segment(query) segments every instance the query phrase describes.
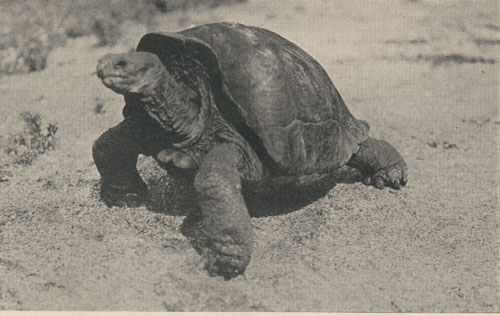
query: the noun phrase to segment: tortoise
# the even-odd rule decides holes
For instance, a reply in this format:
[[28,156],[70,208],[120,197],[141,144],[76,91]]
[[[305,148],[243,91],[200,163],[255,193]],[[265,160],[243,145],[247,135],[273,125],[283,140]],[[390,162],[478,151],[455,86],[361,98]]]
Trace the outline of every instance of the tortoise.
[[148,187],[139,175],[136,166],[138,154],[152,156],[171,175],[192,180],[202,223],[201,230],[207,241],[203,255],[208,273],[229,279],[243,273],[250,261],[253,245],[253,230],[244,195],[246,187],[257,187],[276,179],[295,179],[317,175],[327,175],[344,165],[360,170],[365,184],[381,188],[388,186],[399,189],[407,183],[407,165],[396,149],[387,142],[369,137],[369,125],[351,114],[326,72],[316,60],[292,42],[269,30],[235,23],[212,23],[173,33],[150,33],[143,36],[134,52],[106,55],[98,61],[97,74],[105,86],[124,96],[123,121],[100,136],[93,144],[93,157],[101,178],[100,196],[108,206],[137,206],[148,201]]

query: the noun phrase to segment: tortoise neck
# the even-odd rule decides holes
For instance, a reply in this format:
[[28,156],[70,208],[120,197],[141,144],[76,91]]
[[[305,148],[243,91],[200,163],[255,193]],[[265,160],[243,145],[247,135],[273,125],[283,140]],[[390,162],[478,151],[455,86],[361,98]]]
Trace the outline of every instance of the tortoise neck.
[[200,77],[195,79],[196,83],[192,84],[172,78],[166,84],[167,88],[163,90],[165,102],[170,110],[172,116],[171,125],[175,134],[179,137],[179,141],[173,145],[179,148],[184,148],[192,145],[200,139],[210,122],[211,118],[215,112],[214,110],[215,106],[211,93],[209,82],[204,78]]
[[163,73],[155,78],[154,84],[149,85],[147,90],[143,91],[140,95],[134,96],[141,103],[144,110],[166,130],[174,135],[174,146],[178,148],[183,148],[192,145],[200,138],[210,116],[211,109],[214,105],[208,80],[205,78],[194,78],[197,82],[188,85],[184,80],[179,80],[165,70]]
[[173,75],[165,70],[162,76],[157,76],[154,82],[140,95],[134,96],[150,116],[161,125],[163,129],[172,135],[173,146],[180,149],[187,149],[194,146],[193,150],[207,150],[216,138],[232,139],[238,133],[221,116],[218,110],[208,76],[204,70],[196,67],[187,72],[181,72]]

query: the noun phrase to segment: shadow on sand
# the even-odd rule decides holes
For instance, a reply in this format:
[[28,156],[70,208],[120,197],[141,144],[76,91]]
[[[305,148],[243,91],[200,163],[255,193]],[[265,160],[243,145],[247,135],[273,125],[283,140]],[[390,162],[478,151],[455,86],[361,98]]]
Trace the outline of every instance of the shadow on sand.
[[[243,192],[250,216],[255,218],[281,215],[296,211],[324,197],[337,183],[354,183],[360,181],[361,177],[359,171],[347,167],[343,167],[327,175],[321,176],[311,176],[294,179],[274,179],[258,186],[244,188]],[[148,183],[150,191],[150,201],[147,208],[153,212],[173,216],[186,216],[180,228],[182,234],[189,239],[194,249],[202,253],[205,243],[201,230],[202,226],[201,215],[197,207],[196,196],[192,185],[194,175],[183,179],[166,176],[149,178]]]

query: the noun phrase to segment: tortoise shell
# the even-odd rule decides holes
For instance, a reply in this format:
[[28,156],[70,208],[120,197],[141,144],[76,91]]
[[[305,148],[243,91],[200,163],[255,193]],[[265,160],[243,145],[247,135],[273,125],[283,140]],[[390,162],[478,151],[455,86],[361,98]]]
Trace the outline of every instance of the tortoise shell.
[[148,33],[140,41],[136,51],[145,51],[157,54],[169,71],[178,72],[187,71],[181,66],[189,60],[201,64],[208,73],[218,109],[225,118],[234,125],[255,150],[267,168],[277,175],[300,175],[329,172],[345,164],[359,148],[359,144],[368,138],[369,124],[357,119],[350,113],[336,88],[321,65],[301,48],[277,34],[265,29],[234,23],[215,23],[196,27],[176,33]]

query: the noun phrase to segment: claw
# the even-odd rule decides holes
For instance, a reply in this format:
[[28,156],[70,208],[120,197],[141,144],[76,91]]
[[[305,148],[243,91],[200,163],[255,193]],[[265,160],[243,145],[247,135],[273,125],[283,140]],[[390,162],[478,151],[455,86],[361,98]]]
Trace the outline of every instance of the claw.
[[381,179],[383,178],[377,177],[375,184],[375,187],[379,189],[383,189],[385,184],[384,185],[384,181]]
[[136,193],[126,193],[124,194],[105,194],[102,198],[107,207],[117,206],[118,207],[129,208],[133,208],[142,206],[146,204],[147,197],[140,195]]
[[400,182],[401,182],[402,186],[405,186],[407,184],[408,180],[407,174],[405,172],[404,174]]
[[392,181],[392,185],[394,189],[399,189],[401,188],[400,181],[396,179]]
[[363,184],[367,185],[367,186],[371,184],[372,182],[371,176],[367,176],[369,177],[366,177],[362,180]]

